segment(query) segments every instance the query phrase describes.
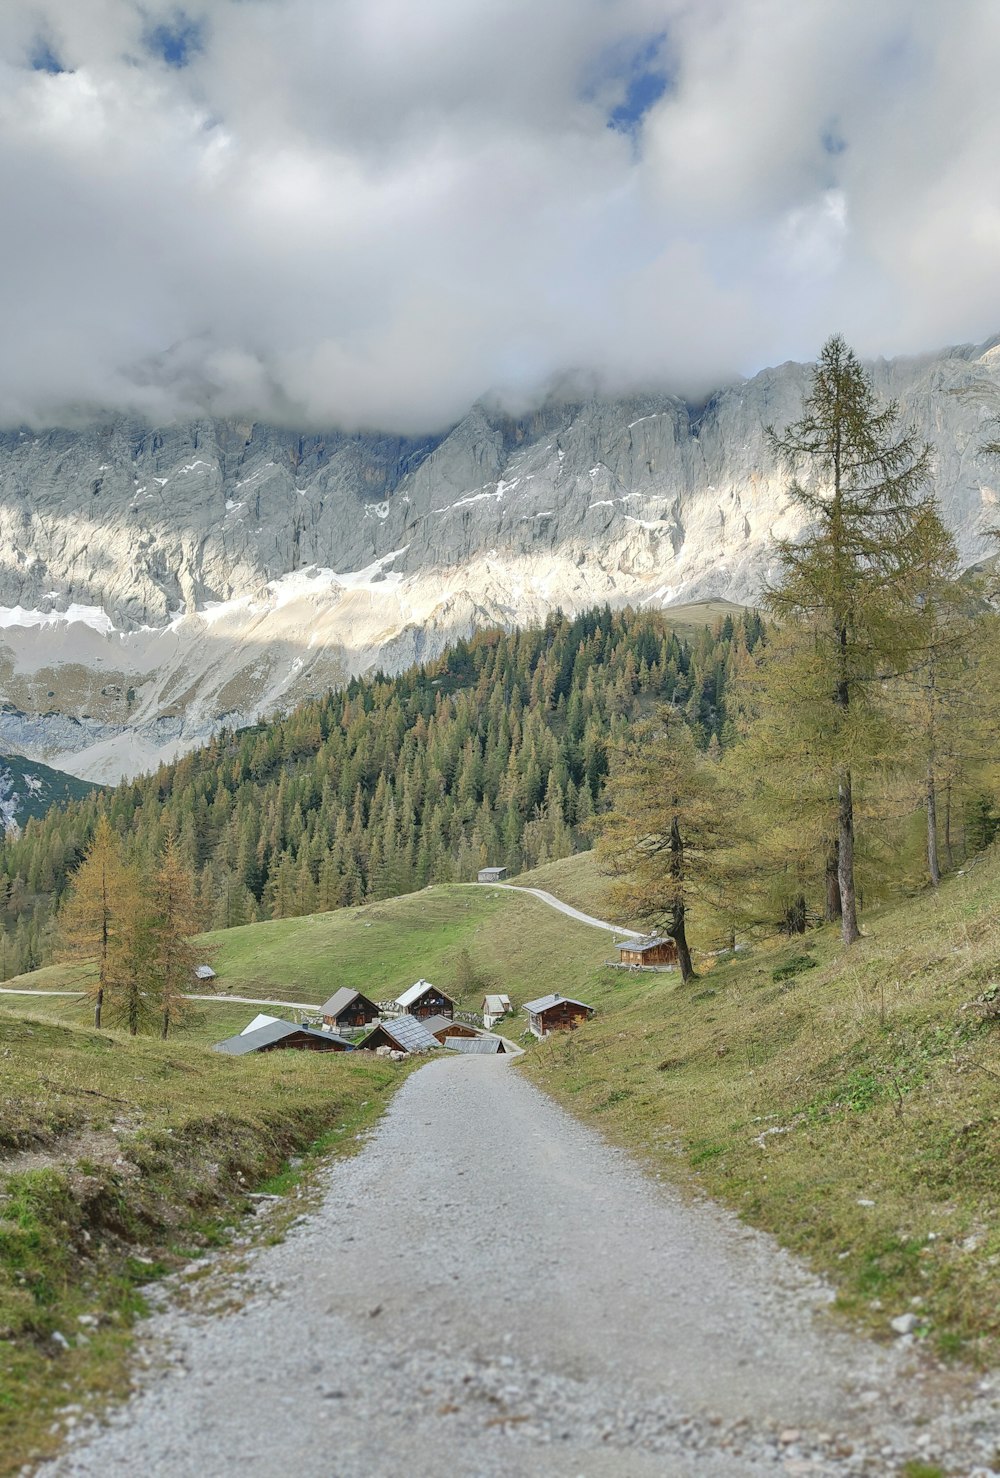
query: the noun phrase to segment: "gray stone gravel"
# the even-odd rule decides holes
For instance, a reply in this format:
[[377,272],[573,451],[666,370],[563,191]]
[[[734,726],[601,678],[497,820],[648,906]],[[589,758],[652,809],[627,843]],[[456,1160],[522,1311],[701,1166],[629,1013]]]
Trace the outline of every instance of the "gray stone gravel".
[[[218,1478],[244,1473],[256,1478],[387,1478],[647,1475],[741,1478],[747,1474],[888,1476],[910,1458],[942,1463],[952,1475],[990,1475],[1000,1435],[997,1389],[989,1382],[943,1380],[908,1340],[881,1347],[837,1329],[824,1314],[830,1291],[767,1238],[711,1204],[692,1205],[556,1106],[500,1059],[456,1058],[431,1063],[407,1080],[361,1154],[325,1169],[322,1206],[295,1223],[282,1244],[254,1249],[243,1272],[216,1271],[185,1306],[169,1305],[146,1325],[135,1396],[104,1425],[78,1429],[63,1457],[41,1470],[49,1478]],[[204,1312],[202,1302],[222,1296],[229,1312]]]

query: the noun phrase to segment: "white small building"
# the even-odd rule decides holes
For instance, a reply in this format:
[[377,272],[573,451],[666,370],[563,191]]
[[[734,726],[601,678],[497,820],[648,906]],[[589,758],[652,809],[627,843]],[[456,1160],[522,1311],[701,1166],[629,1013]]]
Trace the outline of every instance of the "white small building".
[[511,1014],[513,1009],[508,995],[496,993],[485,995],[482,1010],[484,1027],[489,1031],[504,1015]]

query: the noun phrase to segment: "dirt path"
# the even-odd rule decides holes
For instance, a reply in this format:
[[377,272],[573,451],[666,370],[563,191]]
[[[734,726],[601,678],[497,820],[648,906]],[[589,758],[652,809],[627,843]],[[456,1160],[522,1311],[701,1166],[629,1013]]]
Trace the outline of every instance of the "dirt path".
[[408,1079],[360,1155],[328,1167],[323,1206],[294,1225],[284,1244],[255,1250],[235,1283],[215,1275],[228,1312],[208,1313],[214,1279],[194,1284],[192,1310],[168,1309],[149,1323],[144,1344],[154,1365],[138,1394],[107,1429],[83,1432],[68,1455],[43,1471],[57,1478],[229,1478],[440,1478],[602,1478],[744,1478],[757,1474],[876,1475],[899,1473],[904,1457],[948,1458],[948,1473],[971,1473],[983,1456],[997,1409],[986,1392],[954,1424],[907,1366],[914,1351],[880,1348],[836,1330],[826,1313],[828,1291],[771,1242],[709,1204],[691,1205],[570,1117],[500,1060],[458,1057],[434,1061]]
[[[231,1003],[266,1006],[280,1006],[295,1009],[307,1010],[314,1013],[319,1009],[316,1002],[306,1003],[274,998],[250,998],[240,995],[231,995],[220,991],[212,994],[185,994],[184,999],[188,1000],[221,1004]],[[8,989],[0,987],[0,995],[81,997],[87,993],[83,991],[52,990]]]
[[489,884],[472,884],[468,886],[499,888],[530,894],[549,906],[581,923],[625,937],[638,938],[644,937],[642,932],[595,918],[567,904],[545,890],[504,883],[491,883]]

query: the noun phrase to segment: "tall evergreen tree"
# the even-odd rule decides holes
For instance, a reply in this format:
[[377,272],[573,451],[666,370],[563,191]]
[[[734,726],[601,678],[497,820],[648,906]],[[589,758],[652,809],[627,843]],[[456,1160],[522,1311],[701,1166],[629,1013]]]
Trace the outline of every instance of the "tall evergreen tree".
[[616,878],[611,891],[615,902],[630,917],[648,919],[676,941],[683,983],[695,975],[686,931],[692,902],[707,876],[711,857],[721,841],[722,823],[715,786],[715,768],[698,754],[690,729],[674,708],[662,707],[657,723],[638,723],[613,749],[608,787],[608,810],[601,818],[596,849],[602,867]]
[[827,699],[817,719],[828,738],[837,799],[837,863],[843,940],[848,946],[859,938],[855,876],[855,773],[859,762],[870,758],[868,719],[880,682],[904,669],[921,638],[916,589],[934,559],[929,531],[935,523],[946,541],[933,501],[924,491],[929,476],[931,449],[900,425],[897,404],[880,405],[869,376],[840,335],[824,344],[799,419],[779,433],[767,427],[771,449],[793,473],[788,495],[809,519],[803,538],[778,543],[781,577],[767,593],[767,603],[778,619],[803,625],[814,646],[827,686]]

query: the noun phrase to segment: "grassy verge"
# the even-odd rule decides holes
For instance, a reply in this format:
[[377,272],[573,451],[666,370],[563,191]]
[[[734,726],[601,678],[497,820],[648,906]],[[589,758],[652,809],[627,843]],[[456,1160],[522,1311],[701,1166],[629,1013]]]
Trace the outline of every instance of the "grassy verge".
[[991,1366],[1000,1360],[1000,998],[995,1019],[976,1002],[1000,980],[1000,858],[993,858],[932,894],[865,918],[866,940],[845,956],[833,931],[820,931],[773,952],[711,963],[696,983],[681,989],[676,976],[596,970],[576,993],[600,1007],[592,1024],[530,1050],[522,1067],[544,1088],[673,1175],[726,1201],[832,1278],[840,1308],[889,1338],[891,1317],[916,1313],[919,1335],[940,1353]]
[[[145,1309],[140,1287],[226,1238],[226,1230],[249,1208],[249,1193],[270,1183],[283,1190],[320,1154],[357,1145],[355,1134],[377,1116],[403,1072],[380,1059],[283,1052],[241,1060],[220,1057],[196,1046],[128,1039],[0,1013],[0,1345],[0,1474],[16,1473],[23,1462],[55,1449],[63,1432],[57,1413],[117,1394],[125,1388],[131,1323]],[[305,1163],[288,1167],[292,1155]]]

